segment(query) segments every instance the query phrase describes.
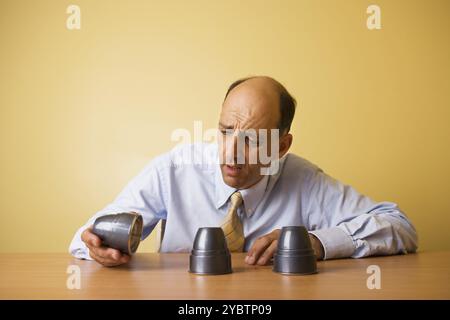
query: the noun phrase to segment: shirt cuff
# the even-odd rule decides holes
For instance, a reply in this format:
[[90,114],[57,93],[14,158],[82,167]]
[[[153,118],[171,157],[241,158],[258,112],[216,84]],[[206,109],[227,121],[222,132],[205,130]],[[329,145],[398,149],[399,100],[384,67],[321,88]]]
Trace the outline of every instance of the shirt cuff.
[[351,237],[338,227],[332,227],[334,228],[325,229],[310,231],[309,232],[318,238],[322,244],[324,251],[324,260],[350,257],[354,252],[356,248]]
[[95,260],[90,256],[89,249],[87,248],[85,249],[78,249],[72,252],[71,253],[72,256],[78,259],[87,260]]
[[87,226],[82,226],[76,233],[69,247],[69,253],[74,257],[80,259],[89,260],[93,260],[94,259],[90,257],[89,249],[86,245],[81,239],[81,236],[82,232],[88,228]]

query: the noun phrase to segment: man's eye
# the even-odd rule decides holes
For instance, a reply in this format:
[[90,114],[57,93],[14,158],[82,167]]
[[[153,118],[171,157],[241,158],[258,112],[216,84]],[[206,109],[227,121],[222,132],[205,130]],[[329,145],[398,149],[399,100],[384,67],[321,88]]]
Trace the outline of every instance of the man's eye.
[[221,134],[224,135],[228,135],[232,134],[232,131],[230,130],[220,130]]

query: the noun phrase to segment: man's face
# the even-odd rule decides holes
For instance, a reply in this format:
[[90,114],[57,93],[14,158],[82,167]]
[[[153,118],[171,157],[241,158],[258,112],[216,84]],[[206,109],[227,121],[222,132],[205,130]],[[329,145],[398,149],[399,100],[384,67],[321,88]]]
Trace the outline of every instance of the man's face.
[[[276,88],[273,84],[264,79],[255,78],[246,81],[237,86],[230,92],[223,104],[219,121],[219,143],[222,160],[221,163],[221,170],[224,182],[230,186],[239,189],[246,189],[257,183],[262,178],[261,169],[264,165],[259,161],[258,153],[260,148],[264,148],[265,154],[270,155],[271,138],[271,129],[277,130],[280,116],[279,109],[279,94]],[[260,129],[267,129],[267,138],[264,142],[258,133]]]

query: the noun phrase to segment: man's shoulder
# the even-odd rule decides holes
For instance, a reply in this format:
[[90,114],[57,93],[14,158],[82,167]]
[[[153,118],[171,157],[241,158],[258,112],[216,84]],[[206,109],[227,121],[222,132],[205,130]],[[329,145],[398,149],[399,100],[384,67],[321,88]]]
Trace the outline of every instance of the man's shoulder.
[[159,169],[174,169],[186,167],[203,167],[208,168],[218,164],[218,158],[217,145],[213,143],[192,143],[188,144],[180,144],[174,147],[169,151],[158,156],[151,161],[152,165]]
[[290,153],[285,157],[283,169],[283,174],[289,176],[299,176],[312,175],[323,170],[317,165],[304,158],[292,153]]

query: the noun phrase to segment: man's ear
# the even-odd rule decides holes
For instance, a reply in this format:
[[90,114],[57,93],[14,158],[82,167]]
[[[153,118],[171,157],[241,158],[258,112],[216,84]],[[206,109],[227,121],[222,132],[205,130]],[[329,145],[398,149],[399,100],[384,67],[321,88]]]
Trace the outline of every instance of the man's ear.
[[292,134],[288,133],[287,133],[280,138],[279,145],[279,158],[281,158],[287,153],[289,149],[292,144],[293,138]]

